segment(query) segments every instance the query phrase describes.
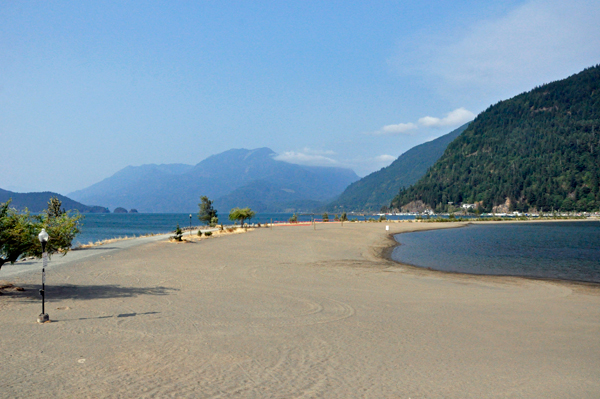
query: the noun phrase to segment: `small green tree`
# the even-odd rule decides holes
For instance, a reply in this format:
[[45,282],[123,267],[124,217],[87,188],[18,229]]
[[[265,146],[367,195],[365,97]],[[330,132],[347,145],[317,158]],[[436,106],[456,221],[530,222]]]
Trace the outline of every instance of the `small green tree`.
[[65,208],[61,208],[62,204],[60,200],[56,197],[51,197],[48,203],[48,207],[46,211],[45,211],[49,218],[54,218],[59,217],[67,212],[63,209]]
[[13,263],[22,255],[29,255],[33,250],[35,235],[35,229],[34,225],[30,220],[30,216],[28,213],[20,214],[13,209],[9,208],[10,200],[5,203],[0,204],[0,269],[5,262]]
[[175,235],[170,237],[170,238],[176,241],[182,241],[183,232],[180,227],[178,223],[177,225],[174,234]]
[[329,216],[327,212],[325,212],[322,216],[323,222],[328,222],[329,220]]
[[347,220],[347,216],[346,212],[343,212],[340,217],[340,219],[343,223],[343,221],[347,221],[348,219]]
[[20,213],[10,206],[10,200],[4,203],[0,203],[0,269],[5,262],[13,263],[21,256],[34,256],[38,258],[42,256],[42,250],[37,236],[44,227],[50,238],[45,248],[49,255],[59,252],[66,254],[70,249],[74,238],[79,232],[79,220],[83,217],[76,212],[72,215],[62,209],[60,200],[56,199],[49,201],[48,210],[38,215],[32,215],[27,211]]
[[213,218],[217,218],[217,222],[214,224],[218,223],[218,219],[217,210],[213,206],[213,201],[209,200],[207,196],[200,197],[201,202],[199,204],[199,210],[198,217],[200,221],[206,225],[208,225],[212,223]]
[[229,216],[229,220],[234,221],[239,221],[242,227],[244,226],[244,221],[248,219],[248,220],[252,219],[255,215],[255,212],[253,211],[249,208],[241,208],[241,209],[236,207],[231,210]]
[[292,217],[289,220],[290,223],[296,223],[298,220],[297,214],[294,213]]

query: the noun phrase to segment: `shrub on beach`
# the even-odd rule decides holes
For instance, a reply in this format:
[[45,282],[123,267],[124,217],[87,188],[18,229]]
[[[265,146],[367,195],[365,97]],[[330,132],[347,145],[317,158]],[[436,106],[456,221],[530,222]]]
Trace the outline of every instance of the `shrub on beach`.
[[241,208],[241,209],[236,207],[231,210],[229,216],[230,220],[235,222],[239,221],[242,227],[244,227],[244,221],[252,219],[255,215],[255,212],[253,211],[249,208]]
[[207,231],[203,234],[207,237],[208,237],[212,235],[212,232],[211,231]]
[[209,200],[207,196],[203,196],[199,199],[202,201],[198,204],[199,210],[198,217],[200,221],[207,225],[212,224],[214,219],[216,218],[215,226],[218,221],[218,217],[217,210],[213,206],[213,201]]
[[182,241],[183,232],[180,227],[178,223],[174,233],[174,236],[171,236],[170,238],[175,241]]
[[72,241],[79,232],[79,220],[83,217],[76,212],[72,214],[61,209],[62,203],[56,198],[52,198],[48,204],[48,209],[40,214],[32,215],[28,211],[20,212],[10,206],[11,200],[0,204],[0,269],[5,262],[14,263],[21,256],[41,257],[42,253],[38,235],[43,227],[50,236],[46,249],[47,254],[60,253],[65,254],[71,247]]

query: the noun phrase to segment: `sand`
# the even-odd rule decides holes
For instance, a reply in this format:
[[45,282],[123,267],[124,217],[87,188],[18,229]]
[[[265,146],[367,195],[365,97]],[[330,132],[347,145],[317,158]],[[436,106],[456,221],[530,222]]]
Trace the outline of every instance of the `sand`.
[[[23,292],[8,292],[0,298],[0,339],[1,345],[0,398],[68,397],[293,398],[600,398],[600,296],[598,288],[517,278],[462,276],[413,268],[385,259],[392,243],[382,223],[347,223],[316,226],[261,228],[251,232],[183,244],[156,241],[97,254],[49,270],[47,278],[48,310],[52,323],[36,324],[41,308],[38,273],[16,276],[10,281],[25,288]],[[448,228],[453,224],[392,223],[390,233],[435,227]]]

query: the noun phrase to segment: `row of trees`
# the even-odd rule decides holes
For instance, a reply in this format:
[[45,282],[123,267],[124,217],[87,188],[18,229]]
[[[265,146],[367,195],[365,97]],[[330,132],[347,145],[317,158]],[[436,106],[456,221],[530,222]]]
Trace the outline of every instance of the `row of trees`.
[[[346,212],[343,212],[339,217],[336,213],[334,216],[334,221],[348,221]],[[298,222],[298,218],[297,214],[293,214],[293,215],[289,220],[289,222],[294,223]],[[329,221],[329,214],[326,212],[322,214],[322,219],[325,223]]]
[[[203,196],[200,198],[198,218],[204,224],[212,227],[216,226],[219,222],[217,210],[214,208],[213,203],[207,196]],[[240,223],[243,228],[244,221],[250,220],[255,216],[255,212],[248,208],[240,208],[236,207],[231,210],[229,214],[229,220]]]
[[[348,221],[346,212],[343,212],[339,217],[336,213],[334,216],[334,221]],[[329,220],[329,215],[326,211],[324,214],[323,212],[322,218],[324,222],[328,222]]]
[[50,238],[45,250],[50,254],[59,252],[65,254],[70,250],[73,239],[80,232],[79,221],[82,217],[78,212],[66,212],[62,207],[61,201],[54,197],[48,203],[48,208],[40,214],[32,214],[28,211],[22,212],[10,207],[11,200],[0,204],[0,268],[7,262],[13,263],[23,256],[41,257],[42,253],[38,235],[44,227]]
[[[198,204],[199,208],[198,219],[204,224],[213,227],[217,225],[219,220],[217,210],[214,208],[213,203],[207,196],[203,196],[199,199],[202,201]],[[248,208],[238,208],[236,207],[231,210],[229,214],[229,220],[239,222],[243,226],[245,220],[250,220],[255,216],[255,212]],[[347,216],[345,211],[339,216],[334,214],[334,221],[348,221]],[[323,221],[329,221],[329,215],[326,211],[322,216]],[[297,222],[298,219],[296,213],[288,220],[291,222]]]

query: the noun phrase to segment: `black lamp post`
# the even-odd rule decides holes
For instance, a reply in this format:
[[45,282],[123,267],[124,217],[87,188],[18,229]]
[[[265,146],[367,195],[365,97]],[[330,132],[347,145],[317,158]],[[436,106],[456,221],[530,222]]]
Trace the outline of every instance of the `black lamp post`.
[[189,217],[190,223],[190,238],[192,234],[192,216],[190,213]]
[[42,298],[42,313],[38,316],[37,321],[39,323],[44,323],[49,321],[49,316],[45,312],[45,269],[47,266],[48,255],[46,251],[46,245],[49,239],[49,236],[45,230],[43,228],[38,237],[42,247],[42,258],[43,262],[42,275],[42,288],[40,291]]

